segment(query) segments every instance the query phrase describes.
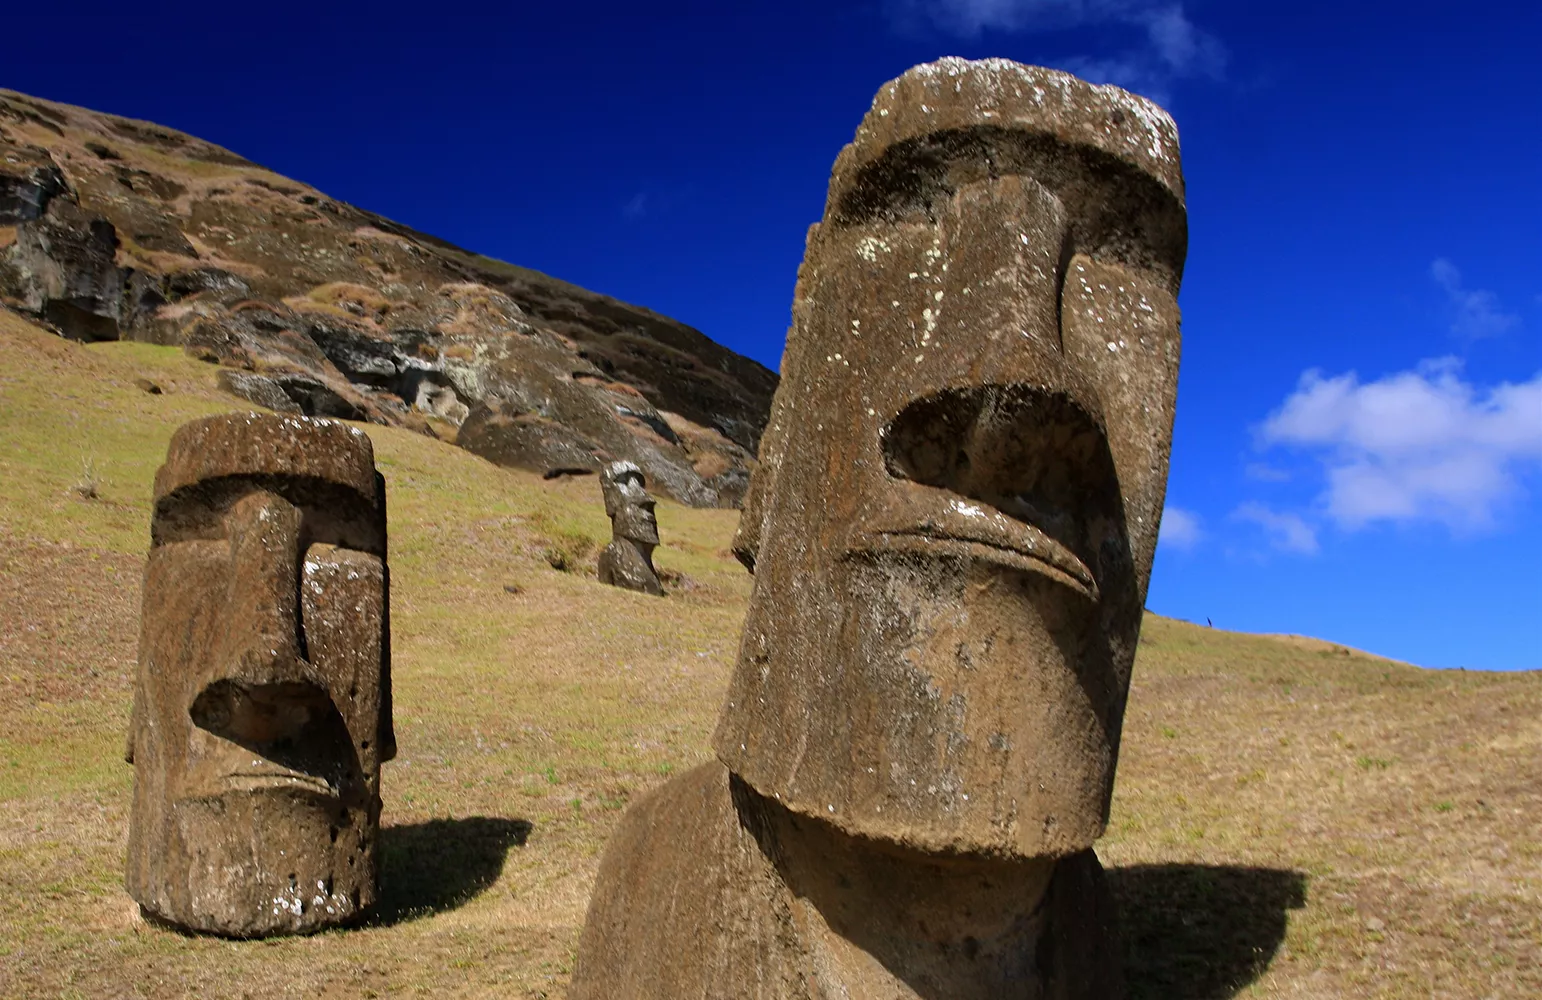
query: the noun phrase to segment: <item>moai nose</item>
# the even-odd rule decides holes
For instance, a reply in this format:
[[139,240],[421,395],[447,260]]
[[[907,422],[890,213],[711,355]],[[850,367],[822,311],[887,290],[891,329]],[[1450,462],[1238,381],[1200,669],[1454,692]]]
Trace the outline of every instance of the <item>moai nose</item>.
[[974,384],[1017,381],[1012,371],[1034,355],[1049,353],[1058,356],[1061,349],[1059,298],[1068,253],[1068,213],[1058,197],[1031,177],[1008,175],[965,185],[953,196],[939,221],[943,267],[942,289],[935,308],[940,338],[954,335],[978,351],[971,365]]
[[247,685],[279,684],[308,681],[303,665],[306,655],[300,617],[301,510],[272,492],[258,492],[241,499],[228,512],[226,521],[231,555],[226,621],[228,625],[210,679],[224,679]]
[[1065,208],[1058,197],[1031,177],[1010,175],[967,184],[954,195],[941,218],[943,281],[935,310],[937,339],[954,338],[978,347],[964,370],[941,372],[934,388],[916,394],[881,431],[885,461],[889,474],[996,504],[1007,499],[1041,508],[1042,519],[1059,520],[1079,490],[1090,482],[1112,484],[1098,394],[1062,351],[1060,297],[1070,242]]

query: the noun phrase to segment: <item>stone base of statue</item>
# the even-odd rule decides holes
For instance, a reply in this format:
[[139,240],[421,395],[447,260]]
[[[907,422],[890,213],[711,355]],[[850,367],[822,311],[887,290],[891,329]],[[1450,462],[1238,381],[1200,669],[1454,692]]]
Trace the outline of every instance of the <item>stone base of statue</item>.
[[663,596],[663,590],[651,560],[651,553],[629,539],[620,538],[613,541],[603,550],[599,558],[597,573],[599,582],[657,596]]

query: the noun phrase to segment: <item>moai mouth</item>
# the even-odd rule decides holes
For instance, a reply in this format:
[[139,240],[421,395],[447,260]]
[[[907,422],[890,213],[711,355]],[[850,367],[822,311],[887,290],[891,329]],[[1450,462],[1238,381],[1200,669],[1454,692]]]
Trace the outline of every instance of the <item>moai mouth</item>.
[[316,683],[286,682],[252,685],[224,678],[209,685],[195,699],[189,713],[194,725],[231,745],[224,755],[228,763],[217,779],[225,788],[240,791],[307,789],[328,798],[342,800],[345,789],[357,795],[358,765],[346,723],[328,692]]
[[853,531],[847,553],[960,560],[992,565],[1004,571],[1038,573],[1095,603],[1100,599],[1096,568],[1103,566],[1105,547],[1121,541],[1118,482],[1101,425],[1087,410],[1063,394],[1035,386],[985,386],[928,394],[907,405],[881,432],[885,466],[895,482],[890,492]]

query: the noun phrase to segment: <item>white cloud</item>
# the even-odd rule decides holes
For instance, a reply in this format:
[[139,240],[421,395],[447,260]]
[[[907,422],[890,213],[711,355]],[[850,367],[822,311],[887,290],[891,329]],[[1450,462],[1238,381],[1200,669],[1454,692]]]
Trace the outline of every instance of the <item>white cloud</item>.
[[1169,504],[1164,509],[1160,525],[1158,544],[1162,547],[1180,551],[1191,551],[1198,545],[1203,536],[1199,515],[1188,510]]
[[1365,384],[1352,372],[1327,379],[1318,371],[1305,372],[1296,389],[1260,428],[1261,444],[1293,446],[1308,451],[1321,463],[1327,486],[1320,500],[1328,518],[1350,530],[1377,521],[1401,523],[1431,521],[1461,532],[1490,527],[1500,505],[1522,494],[1521,476],[1542,464],[1542,371],[1527,382],[1481,389],[1462,379],[1458,361],[1442,359]]
[[634,195],[622,208],[622,213],[624,217],[630,220],[640,219],[648,213],[648,195],[644,192]]
[[961,38],[974,39],[986,31],[1026,34],[1093,26],[1122,26],[1144,36],[1138,46],[1095,56],[1077,55],[1061,60],[1061,66],[1096,83],[1111,82],[1165,101],[1167,89],[1176,78],[1188,76],[1218,77],[1225,66],[1226,52],[1220,41],[1196,26],[1185,14],[1182,3],[1168,0],[889,0],[889,9],[895,26],[911,31],[926,25]]
[[1307,555],[1316,554],[1320,548],[1315,529],[1299,515],[1287,512],[1278,512],[1260,503],[1249,502],[1241,505],[1233,512],[1233,518],[1258,525],[1268,535],[1272,546],[1283,551]]
[[1460,337],[1472,340],[1503,334],[1520,324],[1519,316],[1504,310],[1493,292],[1485,290],[1469,290],[1464,287],[1460,272],[1450,260],[1440,257],[1431,264],[1431,276],[1447,295],[1452,316],[1451,331]]
[[1289,482],[1292,477],[1289,472],[1266,463],[1250,463],[1245,466],[1244,473],[1250,479],[1261,482],[1276,483]]

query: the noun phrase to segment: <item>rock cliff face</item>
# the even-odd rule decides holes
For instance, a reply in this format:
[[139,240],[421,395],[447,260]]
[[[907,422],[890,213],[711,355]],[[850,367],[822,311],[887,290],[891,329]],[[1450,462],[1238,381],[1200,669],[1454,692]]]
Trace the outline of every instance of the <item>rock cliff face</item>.
[[609,460],[631,460],[659,490],[693,506],[737,505],[742,497],[776,384],[775,374],[676,321],[527,269],[486,258],[326,196],[209,143],[170,129],[0,90],[0,299],[76,340],[131,339],[176,345],[228,369],[221,381],[232,392],[268,408],[401,425],[450,439],[494,461],[555,475],[598,471]]

